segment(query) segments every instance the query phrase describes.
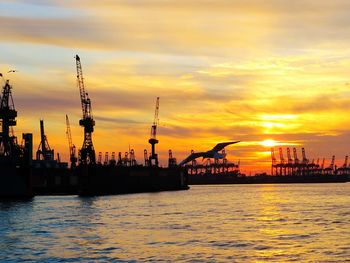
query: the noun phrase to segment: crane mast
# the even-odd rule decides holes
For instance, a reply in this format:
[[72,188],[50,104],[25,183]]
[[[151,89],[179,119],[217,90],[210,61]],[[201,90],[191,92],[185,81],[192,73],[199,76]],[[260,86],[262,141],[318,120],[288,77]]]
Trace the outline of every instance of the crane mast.
[[84,127],[84,140],[83,145],[79,152],[79,162],[82,164],[95,164],[96,160],[95,152],[92,140],[92,134],[94,130],[95,122],[93,119],[92,114],[91,102],[87,92],[85,91],[84,80],[80,58],[77,54],[75,57],[76,61],[77,77],[77,85],[79,89],[80,93],[82,112],[83,117],[79,122],[80,126]]
[[70,127],[70,124],[69,119],[67,114],[66,116],[66,126],[67,128],[66,133],[68,141],[69,146],[70,160],[71,164],[71,168],[74,168],[76,165],[77,160],[76,155],[76,148],[72,141],[71,131]]
[[158,166],[158,156],[155,151],[155,143],[156,145],[159,141],[156,138],[157,132],[157,128],[159,120],[158,116],[159,114],[159,97],[157,97],[156,101],[156,105],[155,110],[154,119],[153,123],[151,127],[151,135],[149,141],[150,145],[151,143],[152,148],[149,164],[149,165],[153,165]]

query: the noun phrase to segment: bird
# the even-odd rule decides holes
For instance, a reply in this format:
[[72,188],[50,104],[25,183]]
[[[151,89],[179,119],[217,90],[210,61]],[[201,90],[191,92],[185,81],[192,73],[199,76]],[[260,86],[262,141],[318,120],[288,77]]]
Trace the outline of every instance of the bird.
[[10,70],[6,73],[17,72],[19,71],[16,70]]
[[219,143],[214,147],[210,150],[206,152],[203,152],[191,153],[189,156],[179,163],[179,166],[181,166],[197,158],[201,157],[206,158],[210,158],[221,159],[225,157],[227,155],[225,154],[221,154],[218,152],[222,150],[227,146],[233,144],[239,143],[241,141],[234,141],[232,142],[225,142]]

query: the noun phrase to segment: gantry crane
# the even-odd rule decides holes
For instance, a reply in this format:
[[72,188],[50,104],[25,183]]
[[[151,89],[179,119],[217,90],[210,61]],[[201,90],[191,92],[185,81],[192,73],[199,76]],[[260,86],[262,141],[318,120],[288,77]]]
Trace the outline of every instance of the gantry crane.
[[302,154],[303,160],[302,158],[302,163],[306,165],[310,162],[309,161],[306,156],[305,148],[302,148]]
[[70,124],[69,119],[67,114],[66,117],[66,128],[67,126],[66,133],[69,145],[70,160],[71,164],[71,168],[77,167],[76,166],[77,159],[76,154],[76,148],[72,141],[71,131],[70,126]]
[[297,155],[297,151],[295,147],[293,149],[294,163],[296,165],[300,164],[299,163],[299,160]]
[[[274,148],[271,148],[271,158],[272,162],[271,171],[271,175],[276,175],[277,173],[277,165],[276,167],[277,162],[275,156],[275,152]],[[274,168],[276,168],[276,174],[274,174]]]
[[157,133],[157,128],[159,121],[158,114],[159,116],[159,97],[157,97],[155,111],[153,124],[151,128],[151,137],[149,140],[150,145],[151,143],[152,148],[149,164],[150,165],[158,166],[158,156],[155,152],[155,144],[157,144],[159,142],[156,137]]
[[90,98],[89,98],[84,86],[84,82],[80,58],[77,54],[75,57],[76,61],[77,77],[77,85],[79,89],[80,93],[82,112],[83,116],[79,123],[80,126],[84,127],[84,140],[83,145],[79,152],[79,162],[82,164],[95,164],[96,161],[95,152],[92,140],[92,134],[94,130],[95,122],[92,116],[92,111]]

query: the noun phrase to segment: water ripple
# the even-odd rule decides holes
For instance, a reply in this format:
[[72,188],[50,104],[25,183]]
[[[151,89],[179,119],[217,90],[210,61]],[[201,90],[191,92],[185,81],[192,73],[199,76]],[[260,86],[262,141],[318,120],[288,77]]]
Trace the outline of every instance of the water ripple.
[[344,262],[350,258],[350,213],[348,209],[350,205],[350,184],[332,184],[326,185],[313,184],[309,185],[254,185],[194,186],[189,191],[154,193],[88,198],[80,198],[76,196],[65,196],[37,197],[28,201],[0,202],[0,262],[255,262]]

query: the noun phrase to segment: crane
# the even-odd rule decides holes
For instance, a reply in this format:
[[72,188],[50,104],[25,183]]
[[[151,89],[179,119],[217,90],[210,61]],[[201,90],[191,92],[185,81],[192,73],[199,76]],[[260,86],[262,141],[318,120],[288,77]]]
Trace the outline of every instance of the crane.
[[154,119],[153,123],[151,127],[151,135],[149,141],[152,147],[152,149],[150,157],[149,165],[153,165],[158,166],[158,156],[155,152],[155,144],[157,144],[159,142],[156,137],[157,133],[157,128],[159,121],[158,114],[159,116],[159,97],[157,97],[156,102],[155,110]]
[[280,163],[281,164],[285,164],[285,161],[283,156],[283,152],[282,148],[279,148]]
[[18,146],[16,142],[17,138],[13,134],[13,126],[16,126],[17,122],[16,123],[17,112],[15,108],[11,90],[12,90],[12,86],[10,85],[9,80],[5,80],[2,74],[0,72],[0,77],[3,78],[5,84],[2,90],[2,96],[0,96],[0,155],[7,156],[13,156],[18,153],[19,155],[19,150]]
[[293,148],[294,162],[294,164],[299,164],[299,158],[298,160],[297,152],[296,148]]
[[80,58],[77,54],[75,57],[76,61],[77,79],[77,85],[79,89],[80,93],[81,102],[82,110],[82,118],[79,122],[80,126],[84,127],[84,140],[83,145],[79,153],[79,162],[82,164],[95,164],[96,160],[95,152],[92,140],[92,134],[94,130],[95,122],[92,116],[92,111],[91,102],[88,94],[85,89],[81,63]]
[[71,168],[77,167],[76,166],[77,159],[76,156],[76,148],[72,141],[71,131],[70,126],[70,124],[69,119],[67,114],[66,117],[66,128],[67,126],[66,133],[69,145],[70,160],[71,164]]
[[[276,163],[275,152],[274,148],[271,148],[271,156],[272,162],[271,171],[271,175],[274,175],[274,167],[276,167]],[[277,174],[277,171],[276,172]]]
[[41,137],[40,143],[38,147],[38,149],[36,153],[36,158],[37,160],[52,161],[54,160],[54,150],[50,148],[47,138],[46,134],[45,136],[44,125],[44,121],[42,120],[40,120],[40,139]]
[[347,168],[348,164],[348,156],[349,155],[345,156],[345,160],[343,166],[343,168]]
[[302,148],[302,154],[303,160],[302,158],[302,163],[306,165],[310,162],[309,161],[306,156],[305,148]]
[[290,166],[293,162],[293,158],[292,160],[290,148],[287,148],[287,153],[288,163]]
[[276,165],[276,161],[274,148],[271,148],[271,153],[272,165]]

